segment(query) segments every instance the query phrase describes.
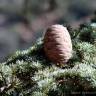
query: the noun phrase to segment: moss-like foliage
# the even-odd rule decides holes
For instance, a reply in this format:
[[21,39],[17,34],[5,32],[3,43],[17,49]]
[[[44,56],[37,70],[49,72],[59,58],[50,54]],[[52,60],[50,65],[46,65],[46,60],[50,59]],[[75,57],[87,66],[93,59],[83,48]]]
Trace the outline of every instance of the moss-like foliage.
[[82,94],[96,94],[95,91],[96,93],[96,28],[91,26],[92,25],[87,25],[77,30],[71,30],[70,32],[72,40],[73,46],[73,55],[72,57],[64,67],[62,68],[51,62],[45,55],[43,49],[43,39],[39,39],[36,44],[27,50],[22,51],[18,51],[13,55],[5,62],[1,64],[0,65],[0,96],[70,96],[70,94],[74,96]]

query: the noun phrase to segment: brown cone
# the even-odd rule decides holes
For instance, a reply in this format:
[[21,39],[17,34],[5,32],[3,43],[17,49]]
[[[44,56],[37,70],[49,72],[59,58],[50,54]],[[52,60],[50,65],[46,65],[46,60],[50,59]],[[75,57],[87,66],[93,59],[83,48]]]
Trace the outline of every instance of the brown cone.
[[72,54],[72,45],[70,36],[68,30],[67,31],[66,27],[63,26],[58,24],[59,25],[53,25],[47,29],[47,30],[44,37],[44,50],[46,55],[49,59],[55,63],[63,64],[69,62],[67,61],[71,58]]

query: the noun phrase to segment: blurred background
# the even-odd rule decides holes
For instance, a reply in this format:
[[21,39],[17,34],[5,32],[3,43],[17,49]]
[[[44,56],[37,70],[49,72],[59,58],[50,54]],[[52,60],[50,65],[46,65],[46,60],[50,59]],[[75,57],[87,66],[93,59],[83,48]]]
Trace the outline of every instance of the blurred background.
[[94,13],[96,9],[96,0],[0,0],[0,62],[4,62],[6,60],[8,56],[12,54],[17,50],[23,50],[28,48],[34,44],[38,38],[44,35],[44,30],[49,26],[56,23],[60,24],[64,24],[66,23],[72,26],[72,28],[78,28],[78,27],[80,24],[90,22],[90,20],[94,15]]

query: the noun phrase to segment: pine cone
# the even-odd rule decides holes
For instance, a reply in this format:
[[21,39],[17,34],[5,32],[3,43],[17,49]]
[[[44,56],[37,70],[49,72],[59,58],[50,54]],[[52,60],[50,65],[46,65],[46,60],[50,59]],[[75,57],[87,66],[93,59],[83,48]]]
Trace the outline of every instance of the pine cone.
[[44,50],[46,55],[49,59],[55,63],[62,64],[67,63],[70,58],[72,55],[72,45],[70,36],[68,30],[67,31],[66,27],[63,26],[58,24],[59,25],[53,25],[47,29],[46,34],[45,32],[44,43]]

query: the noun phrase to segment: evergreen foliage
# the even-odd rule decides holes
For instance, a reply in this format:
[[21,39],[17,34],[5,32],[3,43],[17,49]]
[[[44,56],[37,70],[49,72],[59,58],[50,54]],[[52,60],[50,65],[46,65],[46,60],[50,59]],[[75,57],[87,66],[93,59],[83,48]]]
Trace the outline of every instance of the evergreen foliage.
[[80,29],[76,30],[70,30],[73,46],[73,56],[65,66],[61,68],[61,67],[54,64],[45,56],[43,49],[43,40],[42,38],[38,40],[36,44],[27,50],[22,51],[18,51],[13,55],[5,62],[1,64],[0,65],[0,96],[70,96],[71,93],[73,96],[77,96],[74,94],[84,94],[81,92],[87,92],[95,94],[96,90],[96,28],[91,26],[92,25],[84,25],[86,26],[81,26]]

